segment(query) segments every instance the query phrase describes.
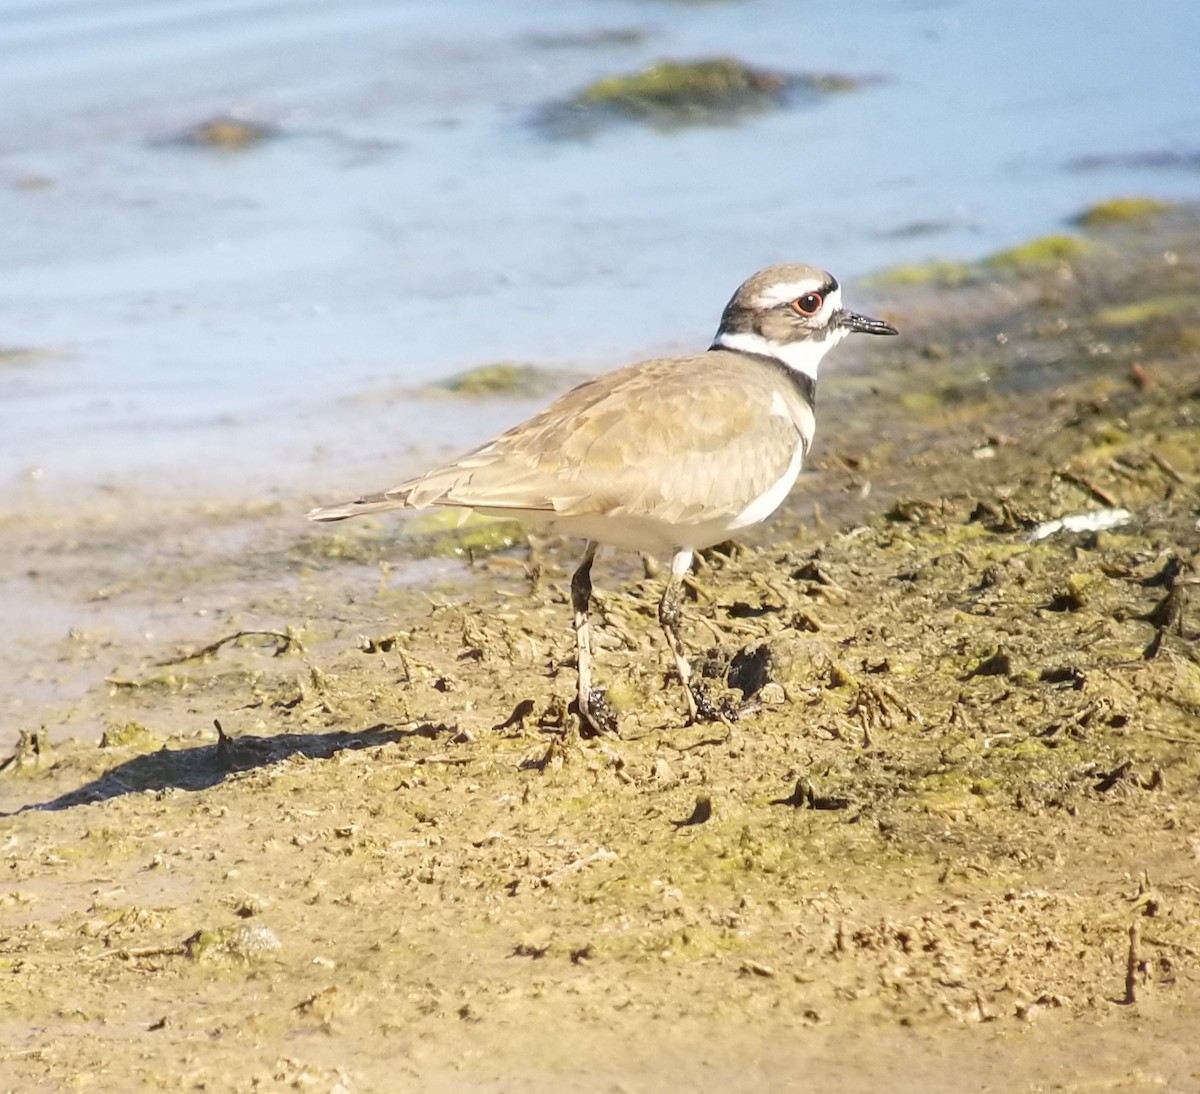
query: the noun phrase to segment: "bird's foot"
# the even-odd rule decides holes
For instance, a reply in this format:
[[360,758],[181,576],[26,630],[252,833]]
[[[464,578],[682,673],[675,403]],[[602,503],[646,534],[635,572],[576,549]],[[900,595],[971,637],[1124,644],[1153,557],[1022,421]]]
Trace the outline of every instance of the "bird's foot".
[[707,686],[698,680],[692,680],[685,686],[690,700],[689,705],[690,720],[693,724],[703,722],[707,723],[718,722],[729,724],[738,720],[739,714],[738,710],[727,697],[718,702],[713,699]]
[[604,736],[619,737],[618,716],[606,697],[606,688],[592,688],[588,693],[585,712],[578,698],[571,705],[571,710],[579,716],[581,736]]

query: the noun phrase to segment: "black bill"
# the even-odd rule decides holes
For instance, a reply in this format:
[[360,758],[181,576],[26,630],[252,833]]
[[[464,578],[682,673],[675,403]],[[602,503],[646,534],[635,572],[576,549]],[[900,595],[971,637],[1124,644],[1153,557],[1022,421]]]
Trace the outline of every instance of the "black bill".
[[837,323],[852,332],[880,335],[898,335],[899,331],[891,325],[883,321],[843,310],[838,315]]

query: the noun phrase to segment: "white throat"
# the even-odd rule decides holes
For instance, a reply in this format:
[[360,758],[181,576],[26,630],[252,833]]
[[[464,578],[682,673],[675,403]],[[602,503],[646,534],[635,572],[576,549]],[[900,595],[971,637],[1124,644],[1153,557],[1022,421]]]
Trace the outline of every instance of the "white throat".
[[756,333],[750,332],[720,332],[714,342],[714,347],[771,357],[780,361],[795,371],[816,381],[820,362],[825,354],[850,332],[844,327],[834,327],[821,339],[811,338],[785,344],[773,342]]

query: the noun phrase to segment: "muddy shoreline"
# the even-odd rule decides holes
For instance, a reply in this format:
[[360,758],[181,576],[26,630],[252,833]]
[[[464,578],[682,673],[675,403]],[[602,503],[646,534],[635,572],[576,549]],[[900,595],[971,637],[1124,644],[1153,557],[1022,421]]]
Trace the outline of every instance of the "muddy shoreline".
[[[1200,1090],[1190,1022],[1200,998],[1200,651],[1200,332],[1198,219],[1186,209],[1153,226],[1106,228],[1080,253],[1025,256],[1031,264],[965,281],[876,287],[907,338],[824,383],[816,463],[777,522],[753,542],[708,552],[690,587],[685,636],[711,686],[745,711],[731,726],[684,726],[653,616],[660,583],[623,556],[598,565],[598,663],[621,717],[619,740],[571,736],[567,586],[575,545],[512,546],[496,531],[398,533],[396,522],[314,531],[297,520],[307,505],[194,499],[148,510],[133,492],[95,510],[31,512],[0,525],[5,588],[52,587],[60,640],[22,647],[22,691],[7,708],[5,734],[23,739],[0,773],[7,884],[0,888],[0,1080],[7,1089],[428,1090],[793,1089],[805,1074],[836,1090]],[[1103,530],[1036,534],[1057,517],[1123,509],[1130,519]]]

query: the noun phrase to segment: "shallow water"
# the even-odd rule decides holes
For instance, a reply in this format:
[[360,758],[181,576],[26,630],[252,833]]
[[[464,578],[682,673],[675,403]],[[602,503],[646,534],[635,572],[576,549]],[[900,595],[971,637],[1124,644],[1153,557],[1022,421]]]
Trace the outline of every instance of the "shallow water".
[[[599,370],[636,355],[705,345],[724,301],[743,275],[773,260],[814,260],[848,278],[885,265],[937,256],[974,256],[1051,229],[1086,204],[1125,191],[1193,199],[1200,185],[1193,165],[1200,114],[1192,52],[1200,17],[1193,0],[1161,0],[1136,12],[1111,2],[875,2],[843,7],[783,0],[699,4],[614,0],[562,0],[558,5],[376,0],[332,4],[289,0],[0,1],[0,298],[5,302],[0,344],[47,351],[31,361],[0,364],[0,495],[9,505],[59,501],[81,486],[135,480],[144,491],[345,492],[385,466],[398,474],[521,416],[528,403],[397,399],[394,391],[498,358]],[[787,70],[882,76],[862,90],[727,126],[663,132],[616,126],[585,142],[551,142],[530,123],[536,109],[600,76],[633,70],[657,58],[720,54]],[[236,154],[189,146],[171,138],[224,112],[280,126],[283,137]],[[1177,153],[1176,167],[1137,166],[1139,153]],[[628,29],[641,33],[588,44],[590,33]],[[1081,170],[1082,157],[1119,157]]]

